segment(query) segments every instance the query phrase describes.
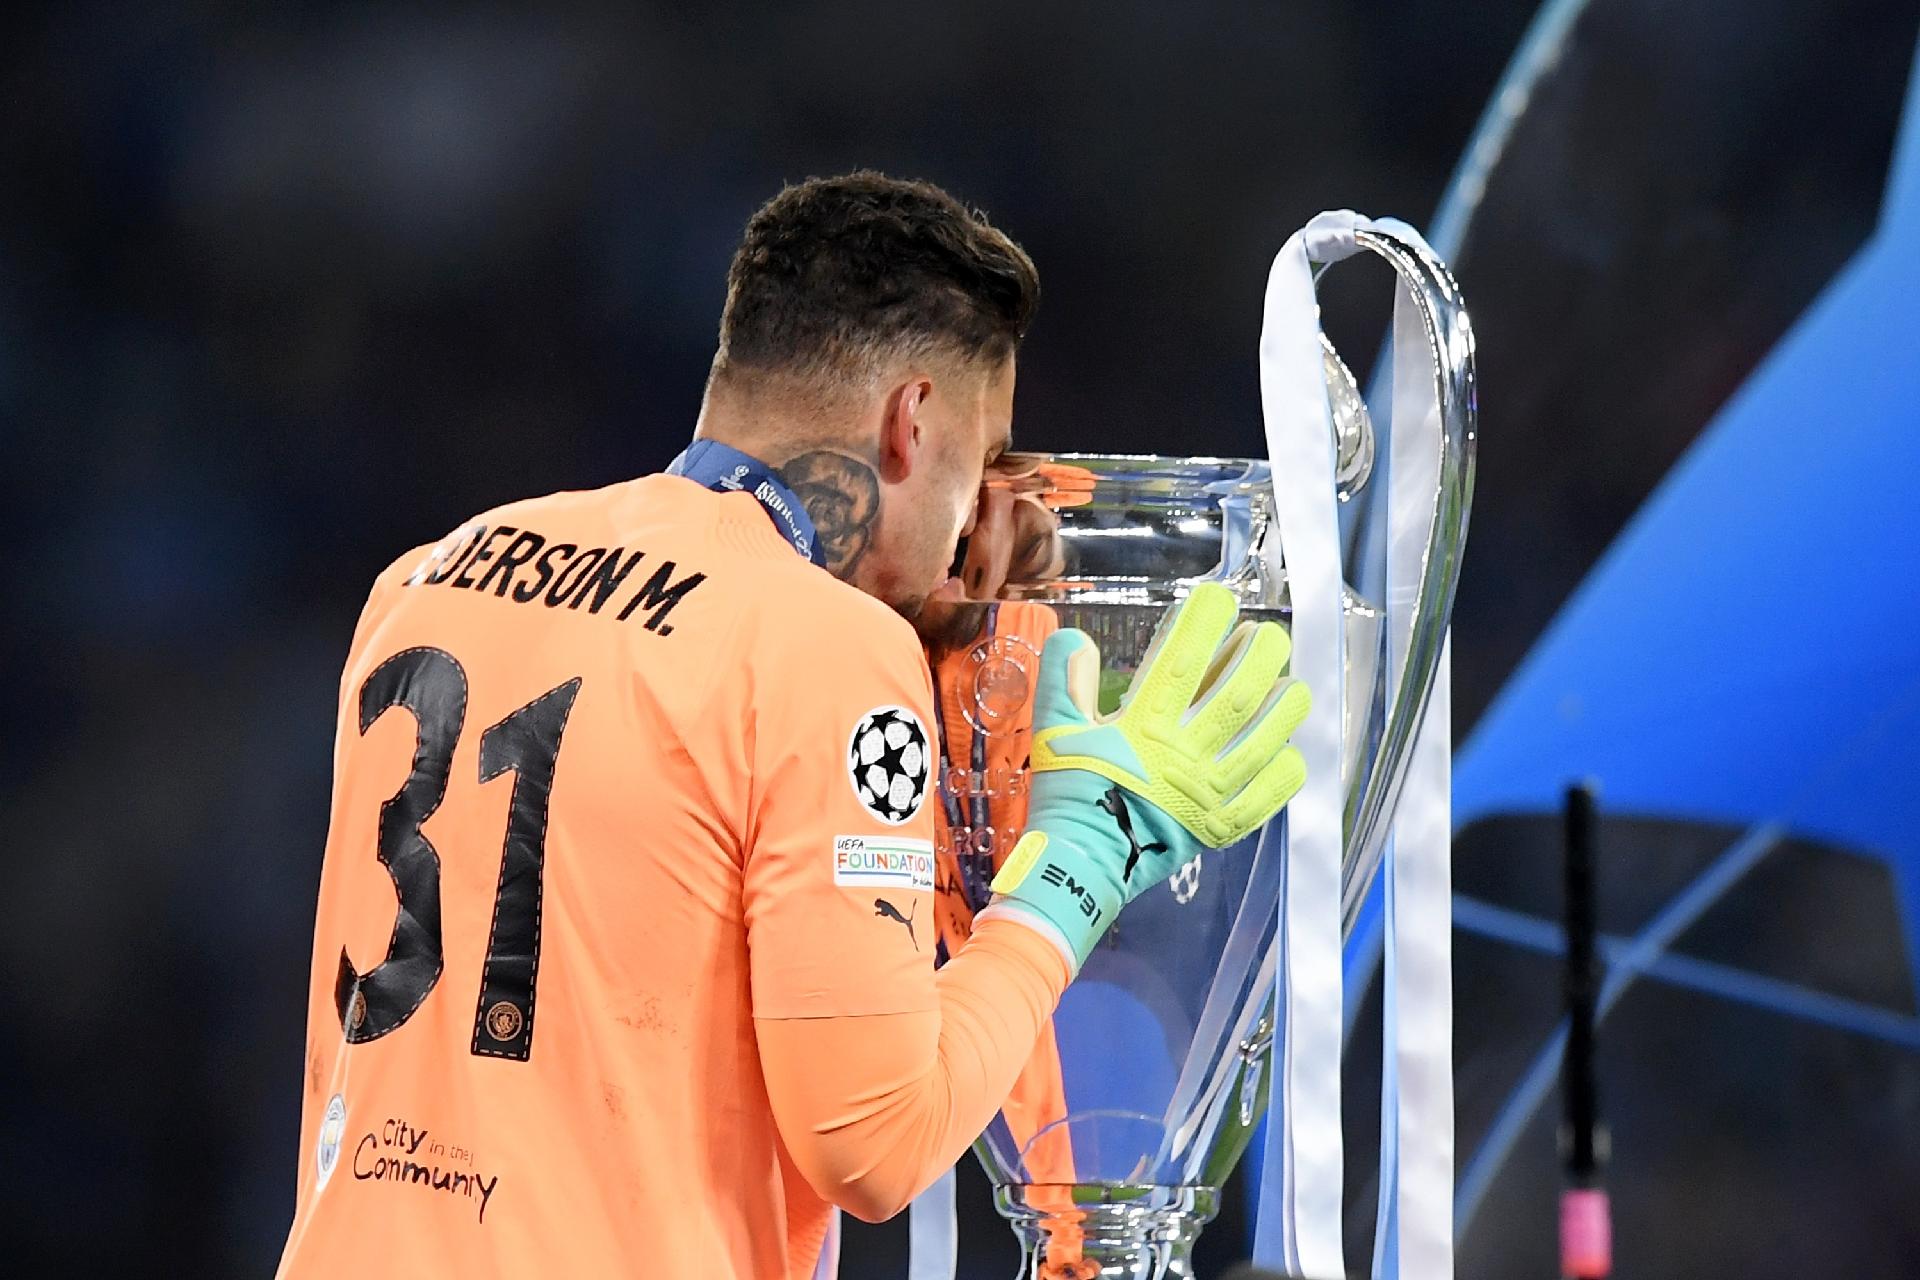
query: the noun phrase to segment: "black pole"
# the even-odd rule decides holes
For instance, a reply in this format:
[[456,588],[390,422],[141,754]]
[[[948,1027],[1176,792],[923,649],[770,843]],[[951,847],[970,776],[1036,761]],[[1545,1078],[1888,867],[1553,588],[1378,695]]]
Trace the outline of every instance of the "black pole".
[[1611,1214],[1600,1176],[1606,1155],[1606,1137],[1599,1118],[1594,1056],[1596,1011],[1602,975],[1598,960],[1595,892],[1596,818],[1595,794],[1590,786],[1581,783],[1567,789],[1565,811],[1564,904],[1565,955],[1564,988],[1568,1021],[1568,1036],[1562,1074],[1563,1117],[1562,1144],[1565,1177],[1560,1216],[1561,1270],[1567,1280],[1602,1280],[1611,1273]]

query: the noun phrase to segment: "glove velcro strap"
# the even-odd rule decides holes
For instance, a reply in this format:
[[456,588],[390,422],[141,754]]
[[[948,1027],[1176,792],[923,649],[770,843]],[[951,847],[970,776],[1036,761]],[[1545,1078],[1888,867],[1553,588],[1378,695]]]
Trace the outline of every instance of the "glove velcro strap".
[[1044,832],[1033,830],[1023,834],[1006,861],[996,874],[990,886],[994,894],[1005,894],[1013,892],[1031,871],[1046,847],[1049,839]]

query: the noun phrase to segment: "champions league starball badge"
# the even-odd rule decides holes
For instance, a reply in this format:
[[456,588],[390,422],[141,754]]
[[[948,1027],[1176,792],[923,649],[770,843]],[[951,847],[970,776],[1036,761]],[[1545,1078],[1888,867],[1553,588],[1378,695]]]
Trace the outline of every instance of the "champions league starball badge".
[[905,823],[920,810],[931,780],[930,738],[916,713],[902,706],[881,706],[866,713],[855,726],[849,742],[849,772],[855,795],[869,812],[890,826]]
[[1026,640],[1014,635],[995,635],[974,644],[965,661],[960,684],[962,714],[970,726],[989,737],[1013,731],[1031,719],[1020,714],[1026,710],[1040,655]]

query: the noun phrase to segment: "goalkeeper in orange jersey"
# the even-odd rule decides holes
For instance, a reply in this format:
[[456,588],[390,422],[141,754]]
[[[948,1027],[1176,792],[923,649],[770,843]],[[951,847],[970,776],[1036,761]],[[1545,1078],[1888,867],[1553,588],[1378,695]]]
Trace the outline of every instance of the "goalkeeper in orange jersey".
[[[833,1205],[873,1220],[893,1214],[960,1154],[1004,1099],[1085,950],[1127,899],[1281,806],[1299,780],[1286,737],[1305,709],[1304,691],[1279,679],[1287,640],[1273,624],[1235,627],[1225,592],[1196,592],[1142,672],[1142,690],[1110,724],[1090,717],[1086,636],[1062,631],[1044,652],[1028,832],[964,945],[934,973],[932,681],[912,620],[942,586],[989,462],[1008,446],[1017,348],[1038,300],[1033,264],[1001,231],[936,187],[863,173],[789,187],[753,216],[731,267],[717,353],[693,443],[664,475],[502,505],[397,560],[376,581],[346,659],[337,725],[334,790],[314,942],[296,1213],[279,1270],[285,1279],[506,1275],[777,1278],[814,1275]],[[1133,842],[1098,803],[1126,806]]]

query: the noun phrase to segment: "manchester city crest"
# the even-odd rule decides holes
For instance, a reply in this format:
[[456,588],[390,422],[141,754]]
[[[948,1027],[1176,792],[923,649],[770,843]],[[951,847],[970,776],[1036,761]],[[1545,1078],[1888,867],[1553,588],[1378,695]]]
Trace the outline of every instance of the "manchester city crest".
[[316,1149],[317,1188],[325,1188],[337,1163],[344,1133],[346,1110],[343,1094],[336,1093],[330,1099],[323,1117]]

